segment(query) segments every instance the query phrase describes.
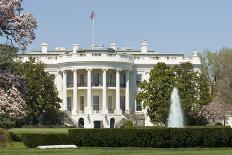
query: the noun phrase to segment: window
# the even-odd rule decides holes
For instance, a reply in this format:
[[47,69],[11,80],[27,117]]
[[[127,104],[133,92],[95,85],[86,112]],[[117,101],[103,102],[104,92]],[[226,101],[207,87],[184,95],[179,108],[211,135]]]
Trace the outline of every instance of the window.
[[116,119],[112,118],[110,120],[110,128],[114,128],[115,124],[115,120]]
[[126,77],[125,73],[121,73],[123,74],[120,74],[120,87],[125,87],[126,85]]
[[141,82],[142,82],[142,74],[137,74],[136,78],[136,82],[137,84]]
[[84,96],[80,96],[80,110],[84,110]]
[[93,73],[93,86],[99,86],[100,82],[100,74],[98,73]]
[[73,74],[70,72],[68,72],[67,75],[67,86],[68,88],[73,87]]
[[142,104],[140,102],[136,101],[136,111],[142,111]]
[[101,122],[99,121],[94,121],[94,128],[101,128]]
[[93,96],[93,110],[99,110],[99,96]]
[[109,82],[110,84],[113,83],[113,77],[112,72],[109,76]]
[[112,100],[112,96],[108,96],[108,108],[109,112],[113,112],[113,107]]
[[67,110],[70,111],[71,111],[72,107],[71,108],[72,104],[72,97],[67,97]]
[[120,96],[120,107],[122,111],[125,111],[125,96]]
[[108,82],[108,86],[112,87],[116,85],[115,84],[113,81],[113,74],[111,73],[110,72]]
[[83,86],[84,84],[84,74],[80,74],[80,86]]
[[84,128],[84,119],[82,118],[80,118],[78,122],[78,127],[80,128]]
[[99,53],[93,53],[92,56],[101,56],[101,54]]
[[135,60],[139,60],[141,58],[136,56],[134,58]]

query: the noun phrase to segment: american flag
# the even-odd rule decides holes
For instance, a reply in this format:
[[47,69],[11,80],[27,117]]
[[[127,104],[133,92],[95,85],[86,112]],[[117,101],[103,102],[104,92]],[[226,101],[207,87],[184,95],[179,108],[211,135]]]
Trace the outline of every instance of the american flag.
[[91,19],[93,20],[95,17],[95,12],[93,10],[90,16]]

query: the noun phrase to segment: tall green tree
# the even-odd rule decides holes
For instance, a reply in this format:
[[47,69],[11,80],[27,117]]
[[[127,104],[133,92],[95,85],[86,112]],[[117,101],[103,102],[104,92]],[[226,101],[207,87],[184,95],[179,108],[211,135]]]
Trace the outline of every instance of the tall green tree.
[[175,82],[180,94],[181,103],[185,113],[185,119],[186,123],[190,125],[206,123],[204,118],[202,117],[201,112],[202,107],[207,104],[211,101],[211,96],[209,90],[209,86],[205,76],[202,74],[196,71],[194,71],[194,68],[192,64],[188,62],[186,62],[174,67],[176,69],[174,69],[176,73]]
[[170,97],[174,86],[178,88],[181,102],[184,111],[186,124],[195,124],[199,123],[198,119],[200,119],[199,115],[201,107],[209,102],[210,95],[207,88],[208,86],[207,81],[204,82],[203,78],[198,72],[194,71],[194,66],[190,63],[185,63],[171,67],[163,63],[158,63],[153,69],[150,73],[149,80],[141,83],[140,86],[141,91],[138,93],[137,98],[140,101],[144,103],[144,106],[148,106],[148,114],[151,119],[154,123],[159,123],[166,124],[169,111],[170,103]]
[[147,113],[151,119],[152,122],[157,123],[161,123],[165,124],[168,116],[168,112],[169,110],[168,108],[170,103],[169,102],[171,93],[174,86],[174,78],[175,76],[173,71],[170,66],[168,66],[164,63],[159,63],[151,70],[149,80],[143,82],[139,84],[140,90],[140,91],[137,96],[137,100],[141,103],[142,101],[144,106],[148,106],[148,110]]
[[27,90],[28,88],[26,99],[27,109],[26,124],[31,124],[36,125],[40,124],[49,125],[57,125],[62,123],[58,115],[61,113],[59,109],[60,107],[59,102],[60,104],[61,100],[58,96],[58,93],[54,84],[54,76],[50,75],[49,73],[44,71],[45,67],[45,65],[41,63],[35,63],[34,59],[30,58],[29,61],[26,62],[21,65],[19,69],[21,72],[26,81],[27,85]]

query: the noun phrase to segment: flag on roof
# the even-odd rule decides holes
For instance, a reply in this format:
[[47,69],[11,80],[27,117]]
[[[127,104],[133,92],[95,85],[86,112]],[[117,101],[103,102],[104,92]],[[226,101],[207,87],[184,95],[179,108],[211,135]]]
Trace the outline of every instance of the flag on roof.
[[95,12],[93,10],[90,16],[91,19],[93,20],[95,17]]

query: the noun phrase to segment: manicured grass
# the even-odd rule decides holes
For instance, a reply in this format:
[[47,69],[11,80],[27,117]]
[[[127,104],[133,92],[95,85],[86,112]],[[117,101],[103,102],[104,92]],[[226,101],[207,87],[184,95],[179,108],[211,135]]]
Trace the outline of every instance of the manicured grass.
[[58,133],[68,133],[68,129],[70,128],[11,128],[13,129],[9,129],[9,131],[14,133],[15,134],[30,133],[55,133],[53,134]]
[[163,149],[149,148],[145,149],[139,148],[87,148],[67,149],[50,149],[46,150],[34,149],[25,148],[25,146],[21,143],[13,143],[13,146],[6,148],[1,148],[0,150],[0,154],[3,155],[231,155],[232,153],[232,148],[222,148],[208,149],[198,148],[178,149],[172,149],[174,148],[167,149]]

